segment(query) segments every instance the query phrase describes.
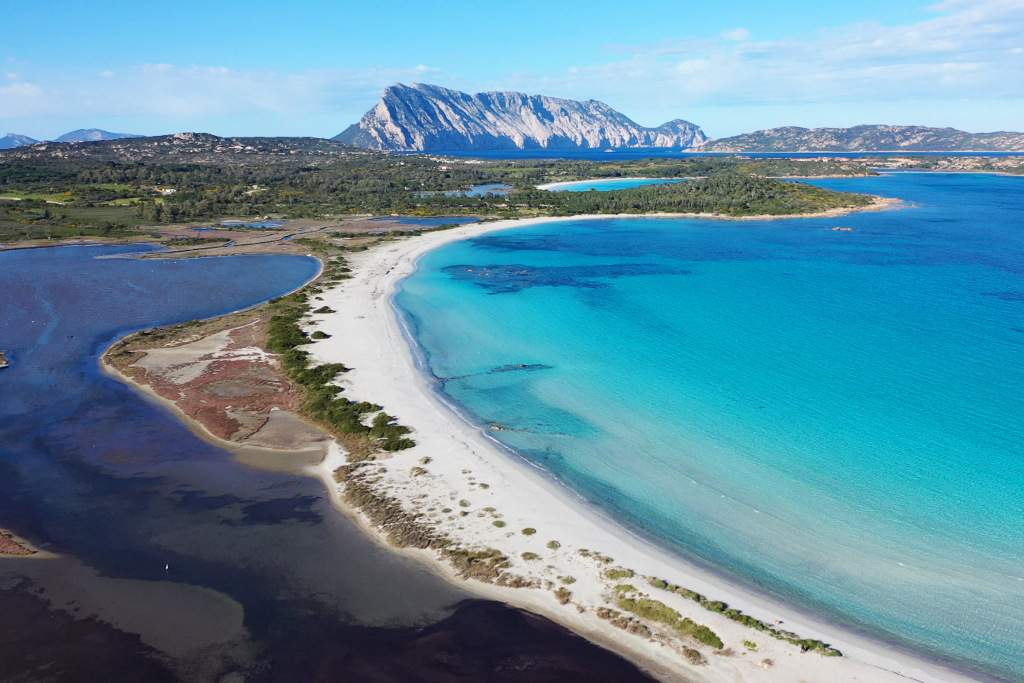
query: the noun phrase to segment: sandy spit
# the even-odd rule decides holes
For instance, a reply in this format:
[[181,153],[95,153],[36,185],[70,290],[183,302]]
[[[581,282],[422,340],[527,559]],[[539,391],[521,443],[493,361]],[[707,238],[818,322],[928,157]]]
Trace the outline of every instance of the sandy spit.
[[[794,610],[692,564],[634,536],[533,467],[498,448],[484,429],[468,423],[439,400],[417,365],[391,299],[402,279],[413,273],[420,256],[447,243],[503,229],[616,216],[576,217],[473,224],[389,243],[349,256],[352,278],[322,293],[323,303],[337,312],[315,316],[309,330],[319,329],[332,336],[309,346],[316,361],[344,363],[353,369],[339,378],[348,399],[378,402],[402,424],[411,427],[418,446],[377,461],[377,492],[398,498],[407,511],[422,513],[422,519],[466,549],[497,548],[512,559],[511,571],[537,583],[536,588],[511,588],[461,579],[433,550],[398,550],[421,559],[440,574],[481,595],[537,612],[642,665],[660,680],[836,683],[874,681],[960,682],[976,679],[915,657]],[[597,616],[597,609],[615,603],[614,586],[625,582],[718,633],[725,645],[721,652],[691,639],[651,639],[622,631]],[[843,657],[823,657],[731,621],[683,597],[647,585],[645,577],[658,577],[725,602],[745,613],[808,638],[821,639],[845,653]],[[332,472],[345,463],[345,455],[335,445],[324,462],[308,471],[323,480],[336,504],[350,516]],[[708,663],[693,666],[682,653],[682,646],[700,651]],[[609,579],[604,572],[617,567],[637,572],[632,579]],[[554,593],[560,587],[572,592],[567,604],[560,604]],[[894,207],[898,200],[882,200],[871,209]],[[377,533],[370,523],[357,514],[368,532]]]

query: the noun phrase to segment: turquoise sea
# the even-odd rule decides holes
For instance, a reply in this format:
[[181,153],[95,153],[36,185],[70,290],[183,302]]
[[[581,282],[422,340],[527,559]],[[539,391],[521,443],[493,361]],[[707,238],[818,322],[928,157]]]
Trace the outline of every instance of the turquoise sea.
[[648,219],[574,221],[503,231],[446,246],[425,256],[395,299],[443,392],[480,424],[499,424],[510,431],[493,432],[504,443],[622,521],[674,551],[805,609],[917,651],[1011,680],[1024,679],[1024,178],[902,173],[875,178],[815,181],[830,188],[900,197],[912,207],[840,218],[742,222]]

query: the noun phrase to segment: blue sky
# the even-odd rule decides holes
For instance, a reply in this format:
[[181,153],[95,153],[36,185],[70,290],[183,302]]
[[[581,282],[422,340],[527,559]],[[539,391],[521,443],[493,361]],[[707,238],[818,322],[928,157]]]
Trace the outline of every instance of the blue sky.
[[487,2],[350,2],[183,1],[163,4],[115,1],[8,3],[0,52],[0,128],[44,140],[83,126],[151,135],[198,130],[221,135],[306,135],[332,137],[359,118],[391,83],[433,83],[466,91],[513,90],[571,98],[602,100],[645,126],[677,118],[694,121],[714,138],[788,124],[810,127],[884,123],[950,126],[975,132],[1024,129],[1024,0],[859,0],[855,3],[795,0],[649,1],[632,5],[616,0]]

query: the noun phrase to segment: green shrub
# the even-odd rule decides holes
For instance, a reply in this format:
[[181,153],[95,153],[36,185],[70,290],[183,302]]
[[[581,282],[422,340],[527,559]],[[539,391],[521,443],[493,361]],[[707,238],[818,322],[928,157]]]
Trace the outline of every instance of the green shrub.
[[412,440],[407,438],[397,438],[389,437],[379,444],[383,451],[394,452],[414,447],[416,443]]
[[605,571],[605,576],[610,579],[615,580],[626,578],[631,578],[635,576],[635,573],[629,569],[610,569]]
[[662,602],[645,597],[635,598],[622,597],[618,600],[617,605],[620,609],[630,612],[647,619],[665,624],[681,635],[694,637],[700,642],[711,646],[716,649],[722,649],[724,645],[720,638],[708,627],[695,623],[691,619],[682,617],[678,612]]
[[529,536],[536,534],[536,529],[527,527],[521,530],[521,534]]

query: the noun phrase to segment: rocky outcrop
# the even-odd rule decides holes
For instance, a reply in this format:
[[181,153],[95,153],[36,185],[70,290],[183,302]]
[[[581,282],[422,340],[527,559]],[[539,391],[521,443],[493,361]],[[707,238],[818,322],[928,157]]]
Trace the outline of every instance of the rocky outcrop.
[[766,130],[716,140],[705,145],[701,151],[714,152],[914,152],[1024,151],[1024,133],[1004,132],[973,134],[950,128],[932,128],[919,126],[862,125],[850,128],[825,128],[811,129],[796,127],[785,127]]
[[381,101],[356,124],[332,139],[366,148],[393,151],[606,148],[641,147],[697,147],[708,140],[699,126],[683,120],[674,120],[655,128],[645,128],[603,103],[595,100],[579,101],[511,92],[488,92],[473,95],[428,84],[395,85],[384,90]]

